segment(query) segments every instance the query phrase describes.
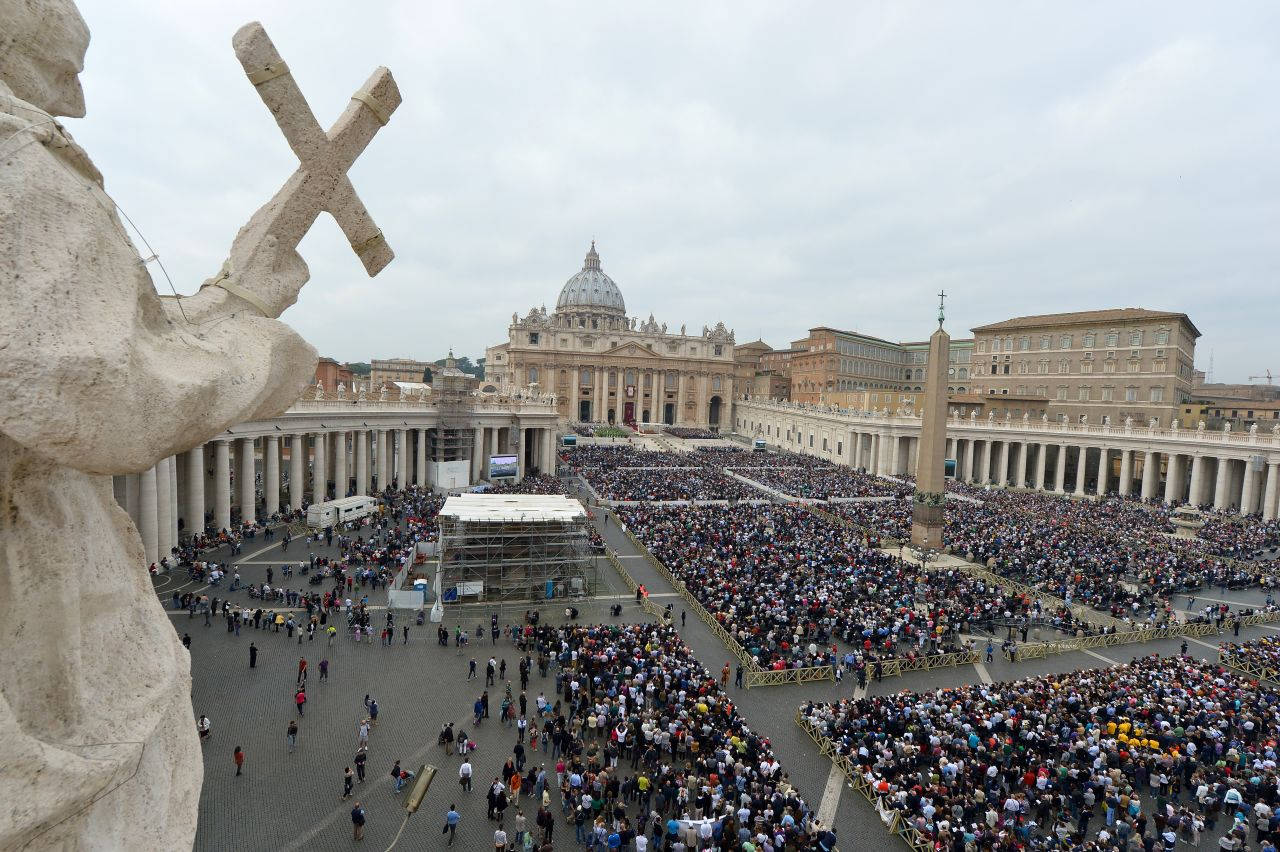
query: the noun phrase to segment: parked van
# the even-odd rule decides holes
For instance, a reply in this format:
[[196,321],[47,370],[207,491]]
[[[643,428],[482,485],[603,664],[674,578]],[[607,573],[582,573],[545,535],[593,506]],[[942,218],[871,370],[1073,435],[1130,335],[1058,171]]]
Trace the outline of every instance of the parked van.
[[307,525],[319,530],[328,527],[335,527],[343,523],[356,520],[374,514],[378,511],[378,499],[372,496],[355,496],[313,504],[307,508]]

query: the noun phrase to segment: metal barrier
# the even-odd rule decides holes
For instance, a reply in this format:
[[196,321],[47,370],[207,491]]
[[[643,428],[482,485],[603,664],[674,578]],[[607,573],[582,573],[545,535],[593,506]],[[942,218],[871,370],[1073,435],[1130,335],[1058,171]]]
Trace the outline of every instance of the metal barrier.
[[[625,568],[612,550],[606,549],[606,557],[633,595],[639,587],[638,583],[630,573]],[[642,611],[654,617],[661,623],[666,623],[669,614],[665,608],[659,606],[650,600],[648,596],[644,594],[639,602]]]
[[[1210,622],[1192,622],[1168,626],[1094,635],[1050,642],[1028,643],[1016,647],[1016,660],[1046,657],[1050,655],[1074,652],[1079,650],[1115,646],[1166,639],[1188,637],[1199,637],[1211,634],[1220,635],[1226,628],[1227,622],[1221,628]],[[1254,626],[1280,619],[1280,611],[1255,614],[1241,618],[1241,626]],[[1005,659],[1012,659],[1006,650]]]
[[1280,683],[1280,670],[1270,668],[1247,659],[1243,659],[1236,653],[1231,652],[1224,648],[1219,647],[1218,661],[1220,665],[1240,675],[1261,681],[1265,680]]
[[834,742],[808,721],[800,710],[795,717],[797,725],[810,736],[823,756],[831,760],[845,777],[850,787],[860,793],[873,807],[890,834],[897,836],[915,852],[933,852],[933,844],[929,839],[920,834],[897,809],[887,810],[881,805],[880,797],[848,756],[840,754]]

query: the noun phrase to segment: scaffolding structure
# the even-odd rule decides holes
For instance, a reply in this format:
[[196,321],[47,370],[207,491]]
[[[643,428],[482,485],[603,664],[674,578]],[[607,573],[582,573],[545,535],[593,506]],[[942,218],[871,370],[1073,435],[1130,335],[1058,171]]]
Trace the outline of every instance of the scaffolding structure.
[[433,376],[432,392],[438,413],[438,427],[428,431],[427,457],[433,462],[448,462],[472,459],[475,431],[472,424],[470,391],[476,383],[474,379],[452,366],[452,352],[445,365]]
[[586,512],[579,501],[560,495],[466,494],[449,498],[439,514],[441,587],[445,602],[474,600],[502,603],[544,602],[554,599],[575,599],[595,595],[599,581],[596,561],[589,544]]

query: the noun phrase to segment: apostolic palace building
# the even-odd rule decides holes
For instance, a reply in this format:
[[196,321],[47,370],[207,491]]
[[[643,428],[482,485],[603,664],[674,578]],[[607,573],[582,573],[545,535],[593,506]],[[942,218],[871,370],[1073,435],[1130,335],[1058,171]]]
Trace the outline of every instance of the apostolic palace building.
[[622,292],[604,271],[593,240],[580,271],[570,277],[561,290],[552,314],[543,307],[532,307],[523,318],[514,313],[506,341],[486,349],[486,382],[555,394],[559,416],[566,421],[639,424],[648,423],[716,428],[729,426],[736,378],[752,376],[761,352],[770,348],[760,342],[736,347],[734,333],[720,322],[696,335],[687,333],[683,325],[676,331],[650,317],[644,321],[627,316]]

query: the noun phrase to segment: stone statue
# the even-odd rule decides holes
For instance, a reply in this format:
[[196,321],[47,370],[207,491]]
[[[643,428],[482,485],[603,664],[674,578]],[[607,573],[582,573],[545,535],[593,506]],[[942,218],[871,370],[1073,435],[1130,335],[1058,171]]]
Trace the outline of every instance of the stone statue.
[[680,335],[685,337],[686,333],[686,325],[682,324],[680,328]]
[[976,425],[978,414],[977,410],[973,409],[970,413],[970,418],[972,424]]
[[1255,437],[1258,433],[1258,428],[1257,423],[1253,423],[1249,425],[1248,433],[1251,437]]
[[1030,415],[1028,411],[1024,413],[1022,418],[1024,425],[1029,423]]
[[1041,416],[1041,420],[1042,424],[1047,426],[1048,420],[1047,412],[1043,412]]
[[1232,430],[1232,426],[1230,422],[1224,423],[1223,430],[1224,434],[1229,434]]
[[1126,432],[1131,431],[1133,423],[1133,418],[1130,416],[1126,416],[1123,422],[1123,425]]
[[379,402],[386,402],[388,399],[388,395],[389,391],[388,386],[385,381],[380,385],[379,396]]
[[[113,496],[111,475],[149,471],[159,461],[210,439],[234,423],[275,417],[300,397],[314,373],[317,352],[277,318],[295,300],[309,273],[295,247],[320,211],[351,187],[334,165],[319,188],[311,180],[317,165],[309,162],[237,235],[221,272],[194,296],[161,299],[106,193],[101,173],[55,117],[85,115],[79,78],[90,34],[72,0],[0,1],[0,189],[0,415],[0,580],[8,591],[0,601],[0,849],[191,849],[203,767],[190,698],[190,659],[153,591],[138,530]],[[274,115],[287,133],[297,126],[295,111],[286,106]],[[381,264],[387,253],[361,243],[362,259]],[[218,760],[230,755],[230,737],[218,740]],[[360,148],[345,141],[347,166]]]
[[512,325],[518,325],[519,321],[518,314],[517,312],[513,312],[512,317]]
[[340,382],[337,387],[336,395],[338,400],[345,400],[346,396],[346,387],[344,382]]
[[1197,426],[1197,432],[1202,433],[1206,430],[1206,425],[1204,420],[1199,420]]
[[323,400],[325,397],[325,392],[323,384],[318,378],[314,388],[314,400]]
[[1278,423],[1273,425],[1271,430],[1273,437],[1280,437],[1280,423]]
[[1158,419],[1153,417],[1149,419],[1148,426],[1149,431],[1154,431],[1158,426]]

